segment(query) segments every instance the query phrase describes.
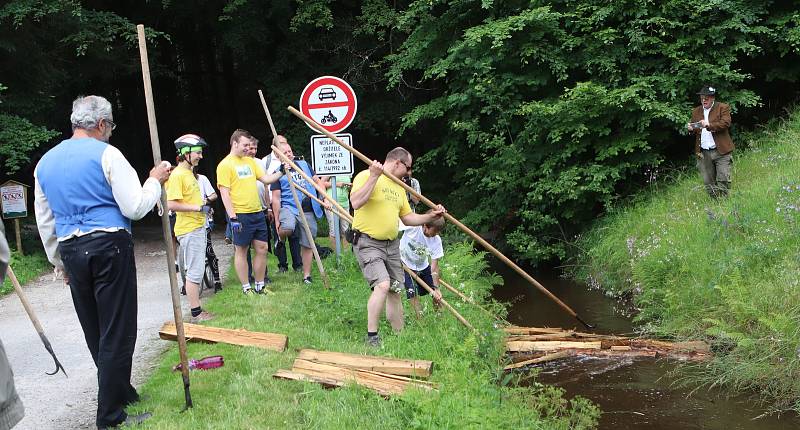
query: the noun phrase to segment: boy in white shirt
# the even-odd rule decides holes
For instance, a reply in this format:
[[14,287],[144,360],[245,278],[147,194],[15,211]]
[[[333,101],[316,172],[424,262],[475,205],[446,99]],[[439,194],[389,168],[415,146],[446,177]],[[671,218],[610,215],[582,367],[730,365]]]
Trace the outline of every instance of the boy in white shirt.
[[[441,293],[438,289],[439,277],[439,259],[444,256],[441,238],[439,234],[445,225],[445,219],[441,217],[421,226],[407,227],[400,221],[400,230],[404,232],[399,245],[402,263],[414,272],[433,289],[433,297],[434,305],[438,307]],[[418,296],[428,295],[428,291],[416,283],[408,273],[404,273],[406,294],[417,315],[421,316],[421,307]]]

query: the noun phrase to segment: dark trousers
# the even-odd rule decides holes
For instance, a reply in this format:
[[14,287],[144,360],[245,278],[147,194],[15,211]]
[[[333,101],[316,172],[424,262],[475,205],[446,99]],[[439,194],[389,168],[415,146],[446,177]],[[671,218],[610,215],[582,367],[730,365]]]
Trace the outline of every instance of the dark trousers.
[[[302,269],[302,262],[300,252],[300,244],[299,237],[290,236],[288,239],[290,251],[292,259],[292,266],[293,270],[297,271]],[[285,244],[286,241],[279,241],[272,251],[278,259],[278,268],[288,270],[288,262]],[[271,237],[276,238],[278,237],[274,221],[273,223],[269,223],[269,230]]]
[[218,264],[218,259],[213,248],[211,237],[211,228],[206,229],[207,242],[206,243],[206,258],[207,262],[210,266],[212,271],[213,281],[216,287],[217,286],[221,285],[221,281]]
[[76,312],[85,336],[86,342],[97,368],[98,388],[98,404],[96,424],[99,427],[114,426],[124,421],[127,415],[123,407],[138,400],[139,396],[130,383],[132,360],[137,334],[137,285],[132,236],[125,230],[112,233],[98,232],[59,243],[58,248],[65,267]]

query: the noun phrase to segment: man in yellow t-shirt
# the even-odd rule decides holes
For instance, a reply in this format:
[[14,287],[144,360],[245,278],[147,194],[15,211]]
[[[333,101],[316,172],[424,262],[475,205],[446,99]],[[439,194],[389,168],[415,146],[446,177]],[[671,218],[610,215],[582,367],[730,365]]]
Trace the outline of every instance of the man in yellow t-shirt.
[[398,234],[400,219],[407,226],[422,225],[439,218],[447,211],[440,204],[431,212],[424,214],[417,214],[411,211],[405,191],[401,186],[382,174],[385,171],[399,178],[406,176],[410,173],[412,166],[412,156],[405,148],[398,147],[388,152],[384,164],[374,160],[368,170],[360,172],[354,179],[350,200],[355,212],[352,228],[356,231],[357,238],[353,245],[359,265],[372,290],[367,306],[368,314],[366,344],[376,347],[381,346],[378,331],[380,315],[385,310],[387,319],[395,331],[401,331],[404,325],[403,309],[399,293],[404,291],[404,275],[400,256]]
[[267,185],[279,180],[285,169],[267,176],[263,169],[253,158],[248,156],[248,152],[255,139],[247,130],[236,129],[230,139],[231,151],[219,164],[216,171],[218,189],[230,223],[234,248],[234,267],[242,286],[243,293],[248,294],[253,292],[248,278],[247,261],[248,250],[251,245],[255,251],[253,267],[255,281],[254,292],[259,293],[263,292],[266,272],[267,228],[256,183],[259,181]]
[[178,153],[179,163],[165,186],[167,194],[167,207],[176,214],[174,233],[179,243],[178,254],[178,262],[181,274],[185,277],[184,284],[191,311],[192,323],[213,319],[212,313],[202,310],[199,291],[205,269],[206,234],[205,229],[205,220],[211,208],[202,199],[198,181],[191,170],[203,159],[202,150],[208,145],[199,135],[187,134],[180,137],[174,142]]

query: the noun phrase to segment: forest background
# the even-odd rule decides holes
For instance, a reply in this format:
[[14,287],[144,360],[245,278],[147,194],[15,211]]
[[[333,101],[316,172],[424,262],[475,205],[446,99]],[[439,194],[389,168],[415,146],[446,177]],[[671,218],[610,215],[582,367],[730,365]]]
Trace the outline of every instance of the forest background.
[[32,186],[32,171],[41,154],[68,136],[71,101],[80,94],[100,94],[112,101],[117,128],[112,139],[143,177],[152,165],[135,25],[146,24],[162,155],[173,154],[172,140],[183,133],[196,132],[212,143],[200,167],[213,181],[215,164],[228,153],[228,138],[235,127],[251,130],[266,145],[270,135],[256,91],[263,89],[277,126],[299,153],[308,154],[311,130],[284,110],[287,105],[297,106],[301,91],[310,80],[323,75],[342,76],[355,90],[360,103],[356,120],[348,130],[365,155],[381,160],[388,149],[402,144],[415,154],[415,173],[428,195],[519,258],[535,264],[565,258],[574,239],[605,209],[654,181],[690,164],[693,141],[683,130],[701,85],[716,85],[720,100],[731,104],[734,114],[734,138],[739,148],[747,147],[746,131],[780,114],[797,100],[800,65],[800,1],[712,0],[707,2],[630,0],[499,1],[255,0],[140,1],[10,0],[0,7],[0,181],[15,179]]

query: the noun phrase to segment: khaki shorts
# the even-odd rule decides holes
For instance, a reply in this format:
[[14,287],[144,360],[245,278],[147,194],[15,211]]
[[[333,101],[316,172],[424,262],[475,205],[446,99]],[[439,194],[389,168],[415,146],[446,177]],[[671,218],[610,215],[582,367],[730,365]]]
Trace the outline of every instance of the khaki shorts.
[[390,281],[390,284],[395,282],[402,286],[404,282],[404,274],[399,249],[399,239],[387,241],[375,240],[363,233],[358,240],[355,250],[356,258],[364,276],[372,289],[380,282]]
[[[326,217],[329,228],[329,237],[335,237],[334,216],[334,212],[331,210],[325,210]],[[348,221],[341,217],[338,217],[340,225],[340,236],[344,236],[344,231],[348,229],[350,225]]]

